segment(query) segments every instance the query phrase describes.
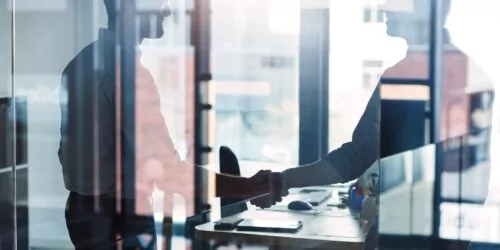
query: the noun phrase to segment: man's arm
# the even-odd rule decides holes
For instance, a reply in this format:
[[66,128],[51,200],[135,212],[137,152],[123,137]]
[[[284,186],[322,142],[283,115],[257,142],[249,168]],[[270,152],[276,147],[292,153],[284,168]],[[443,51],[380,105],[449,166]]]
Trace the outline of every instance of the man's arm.
[[362,175],[379,158],[380,146],[380,83],[375,89],[362,116],[355,129],[351,141],[344,144],[339,148],[332,151],[321,160],[307,165],[289,169],[283,172],[286,185],[291,188],[319,185],[325,185],[337,183],[344,183],[352,180]]
[[[179,175],[187,174],[193,172],[178,170],[181,169],[193,169],[197,166],[206,175],[215,173],[217,186],[217,196],[246,198],[261,194],[266,188],[268,183],[263,182],[259,183],[259,178],[246,178],[235,176],[216,173],[209,169],[183,160],[180,157],[171,138],[163,116],[161,112],[161,105],[160,96],[156,86],[149,72],[142,72],[136,85],[135,111],[135,125],[129,121],[122,120],[123,125],[122,132],[126,142],[131,144],[135,135],[135,144],[136,146],[134,150],[136,157],[136,175],[139,182],[141,177],[146,176],[144,182],[151,184],[150,179],[154,179],[159,188],[172,192],[171,187],[176,179],[184,177]],[[132,103],[126,104],[125,111],[135,107]]]
[[[263,194],[269,192],[269,188],[267,188],[267,181],[264,176],[260,176],[263,177],[260,181],[253,179],[242,177],[222,174],[220,173],[216,173],[216,197],[232,197],[237,198],[246,199],[258,196]],[[211,172],[208,169],[201,167],[204,171]]]

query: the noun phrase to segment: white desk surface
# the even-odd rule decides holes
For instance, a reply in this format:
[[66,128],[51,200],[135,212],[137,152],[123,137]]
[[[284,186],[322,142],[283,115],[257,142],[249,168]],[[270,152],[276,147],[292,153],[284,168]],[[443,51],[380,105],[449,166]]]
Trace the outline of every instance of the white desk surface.
[[196,237],[203,240],[235,240],[242,241],[249,244],[259,244],[271,246],[280,246],[285,249],[290,248],[295,248],[316,249],[324,247],[330,249],[362,249],[364,244],[365,236],[361,222],[356,215],[350,212],[347,208],[343,209],[339,209],[334,207],[328,207],[327,204],[338,201],[337,192],[334,191],[331,200],[325,202],[314,211],[299,212],[287,210],[285,205],[289,200],[285,199],[283,203],[278,204],[270,209],[263,210],[259,209],[251,209],[235,215],[231,217],[277,220],[297,220],[302,221],[303,227],[296,233],[280,233],[258,232],[231,230],[214,230],[214,223],[210,222],[196,227]]

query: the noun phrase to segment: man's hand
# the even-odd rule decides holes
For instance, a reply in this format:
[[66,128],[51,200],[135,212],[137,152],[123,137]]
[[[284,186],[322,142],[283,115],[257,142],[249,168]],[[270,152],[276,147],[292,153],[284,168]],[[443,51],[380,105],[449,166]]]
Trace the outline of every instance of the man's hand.
[[165,174],[161,162],[154,160],[149,160],[140,165],[136,172],[135,194],[136,210],[136,214],[145,216],[153,214],[152,207],[152,194],[154,190],[156,183],[162,180]]
[[282,197],[288,195],[288,189],[284,182],[282,173],[272,172],[268,170],[261,170],[256,174],[250,178],[249,177],[250,186],[256,193],[257,197],[251,200],[250,203],[261,208],[269,208],[277,203],[282,201]]
[[217,196],[222,197],[226,197],[230,196],[247,199],[255,197],[255,199],[251,201],[251,203],[260,207],[268,207],[275,204],[281,200],[282,197],[288,193],[283,192],[284,188],[282,174],[280,173],[273,173],[267,170],[262,170],[253,176],[249,178],[240,177],[240,165],[237,157],[229,147],[221,146],[219,151],[220,165],[220,169],[223,175],[217,175]]

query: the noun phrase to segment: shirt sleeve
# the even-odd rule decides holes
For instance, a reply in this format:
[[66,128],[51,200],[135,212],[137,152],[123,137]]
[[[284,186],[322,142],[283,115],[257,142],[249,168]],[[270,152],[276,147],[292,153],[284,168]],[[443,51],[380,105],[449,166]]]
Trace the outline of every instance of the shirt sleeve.
[[[121,91],[125,94],[136,92],[134,97],[130,96],[127,99],[116,103],[122,103],[122,114],[135,109],[135,121],[130,119],[133,116],[129,115],[129,119],[121,119],[121,132],[122,144],[125,143],[126,150],[127,154],[121,159],[125,160],[126,169],[131,169],[133,166],[127,165],[134,162],[129,156],[135,156],[135,176],[136,188],[144,184],[148,187],[151,183],[148,181],[155,181],[154,185],[162,190],[165,196],[164,201],[164,211],[165,215],[172,215],[175,194],[179,195],[186,201],[192,200],[192,194],[194,191],[188,187],[183,186],[186,181],[191,179],[194,169],[192,164],[181,159],[176,149],[166,124],[165,119],[161,112],[161,101],[160,94],[151,74],[143,68],[136,71],[135,91]],[[138,206],[136,212],[140,214],[146,214],[150,212],[149,206]],[[159,173],[156,168],[152,169],[146,169],[145,166],[153,166],[161,165],[163,172]],[[125,194],[140,200],[140,195],[136,189],[135,197],[130,194]],[[140,176],[148,176],[140,181],[136,178]],[[127,173],[119,173],[127,177]]]
[[379,157],[380,151],[380,113],[381,109],[380,96],[380,84],[378,84],[373,93],[366,107],[364,112],[357,125],[353,133],[351,141],[344,144],[339,148],[332,151],[324,158],[339,174],[342,181],[345,182],[358,178],[360,176],[376,162]]
[[135,109],[135,123],[128,115],[128,119],[121,119],[122,128],[121,129],[123,142],[130,146],[135,156],[136,168],[140,168],[145,163],[150,160],[155,160],[160,162],[165,168],[179,165],[182,162],[175,148],[175,146],[171,138],[163,116],[161,112],[161,102],[158,90],[150,73],[145,70],[138,70],[136,75],[135,94],[135,98],[128,98],[122,102],[122,113]]
[[158,160],[166,167],[173,166],[177,166],[182,162],[173,142],[166,124],[164,117],[161,112],[161,99],[157,88],[151,75],[146,71],[139,79],[136,90],[136,130],[135,128],[137,151],[137,163],[142,164],[149,160]]

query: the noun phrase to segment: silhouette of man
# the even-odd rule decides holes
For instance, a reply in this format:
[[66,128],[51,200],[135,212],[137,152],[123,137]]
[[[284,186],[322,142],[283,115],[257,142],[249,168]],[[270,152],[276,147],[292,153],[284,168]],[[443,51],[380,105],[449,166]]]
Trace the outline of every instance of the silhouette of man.
[[[339,183],[344,183],[358,178],[358,182],[364,189],[371,185],[370,174],[378,174],[379,168],[378,164],[374,164],[380,156],[381,97],[380,96],[381,84],[379,83],[375,89],[353,133],[351,141],[344,144],[339,148],[332,151],[321,160],[307,165],[289,169],[283,172],[284,184],[286,188],[292,188]],[[387,34],[392,37],[398,37],[406,40],[408,44],[414,44],[416,31],[422,27],[417,27],[417,20],[422,20],[422,16],[428,20],[430,13],[430,1],[396,0],[387,0],[382,7],[386,16]],[[428,64],[415,66],[419,61],[407,53],[407,57],[384,73],[384,78],[393,75],[397,77],[405,77],[397,70],[402,67],[423,67],[427,72]],[[367,249],[374,249],[378,246],[377,233],[377,223],[375,222],[371,228],[367,241]],[[452,102],[466,98],[465,87],[464,85],[461,92],[456,91],[446,98]],[[442,15],[446,18],[449,13],[451,1],[445,1]],[[443,44],[449,44],[450,40],[448,31],[443,25]],[[449,136],[461,135],[470,132],[464,129],[459,132]],[[465,116],[468,108],[460,105],[463,109],[461,115]],[[378,217],[378,211],[371,215]],[[426,27],[430,33],[429,22]],[[453,68],[449,70],[458,70]],[[454,78],[449,80],[453,82]]]
[[[484,203],[488,194],[488,182],[491,170],[489,153],[490,137],[492,122],[492,106],[495,94],[492,81],[468,55],[454,44],[447,28],[442,26],[443,63],[442,68],[442,102],[438,108],[442,113],[439,118],[442,125],[436,140],[444,140],[464,136],[461,142],[468,153],[461,153],[464,160],[461,178],[463,184],[459,185],[449,172],[461,171],[453,159],[450,167],[444,164],[442,176],[435,178],[441,178],[442,198],[456,200],[458,206],[460,200],[466,200],[472,203],[479,204]],[[412,72],[427,72],[429,65],[428,60],[427,51],[420,52],[412,50],[404,59],[385,71],[383,77],[400,77],[407,68],[412,67]],[[410,45],[415,39],[414,34],[402,32],[409,29],[402,20],[409,20],[405,13],[387,12],[387,33],[391,36],[404,38]],[[473,243],[470,247],[467,241],[485,237],[488,235],[466,234],[466,225],[454,226],[463,235],[461,241],[441,241],[435,249],[493,249],[478,243]],[[430,8],[431,1],[413,1],[414,15],[413,20],[428,16]],[[447,19],[453,0],[443,1],[443,25]],[[436,148],[445,156],[459,151],[459,148]],[[475,232],[483,232],[477,228],[485,226],[475,222]],[[418,78],[418,75],[404,75],[409,78]],[[423,213],[415,210],[413,216]],[[445,228],[453,225],[440,224]],[[422,64],[422,59],[428,61]],[[473,77],[479,75],[479,80]],[[452,158],[458,157],[453,154]],[[475,212],[480,213],[480,209]],[[469,168],[474,170],[465,170]]]
[[[135,42],[138,48],[143,39],[155,39],[164,36],[163,21],[169,14],[169,10],[164,0],[136,0],[138,6],[147,6],[147,8],[138,8],[131,17],[120,11],[115,0],[104,0],[108,18],[108,28],[100,30],[98,39],[83,49],[67,66],[63,71],[60,91],[61,125],[61,139],[58,153],[63,172],[65,186],[70,192],[67,202],[65,217],[70,237],[76,249],[113,248],[114,243],[121,238],[124,249],[136,249],[145,244],[154,245],[154,225],[150,196],[155,186],[166,190],[165,199],[172,199],[172,181],[181,176],[169,176],[169,168],[194,168],[194,164],[182,161],[176,151],[160,110],[160,96],[150,72],[136,59],[135,96],[134,103],[129,103],[120,97],[121,90],[120,67],[120,57],[116,50],[119,46],[116,38],[119,34],[118,23],[125,18],[134,18],[137,26],[122,28],[139,31]],[[269,192],[271,185],[279,185],[278,181],[271,181],[271,171],[261,171],[250,178],[216,174],[217,196],[248,198]],[[282,200],[280,196],[274,194],[265,199],[261,199],[263,208]],[[122,119],[123,114],[135,108],[135,117],[133,121]],[[121,183],[122,176],[135,175],[135,183]],[[134,185],[134,194],[122,192],[124,185]],[[125,52],[139,59],[141,52],[137,49]],[[131,213],[123,203],[135,204],[135,210]],[[126,166],[135,166],[135,173],[130,172]]]
[[[317,185],[322,185],[336,183],[344,183],[358,178],[370,168],[380,155],[380,84],[378,84],[373,93],[362,116],[359,121],[354,131],[351,141],[344,144],[339,148],[332,151],[322,159],[316,162],[303,166],[289,169],[284,172],[284,178],[285,184],[289,187],[303,187]],[[403,38],[408,41],[412,39],[415,23],[412,18],[416,16],[429,15],[429,3],[425,1],[419,1],[407,0],[403,1],[393,0],[387,0],[385,5],[381,8],[388,8],[384,12],[386,13],[387,33],[390,36]],[[387,70],[382,76],[387,76],[405,64],[413,67],[411,57],[408,56],[400,62]],[[399,6],[401,2],[409,2],[411,7],[407,10],[400,12],[394,9],[393,5]],[[447,43],[450,40],[447,29],[443,27],[443,43]],[[448,0],[442,13],[446,17],[449,11],[450,5]],[[467,94],[463,92],[454,95],[462,97]],[[428,67],[428,64],[420,65],[416,67]],[[468,132],[466,129],[457,135],[460,135]],[[398,19],[403,15],[405,19]],[[404,23],[400,20],[406,20]]]

